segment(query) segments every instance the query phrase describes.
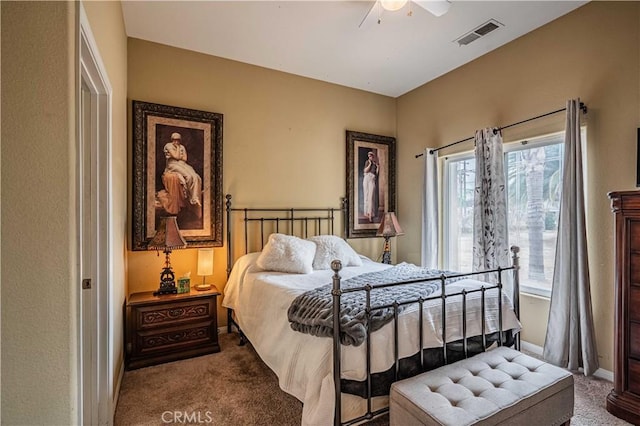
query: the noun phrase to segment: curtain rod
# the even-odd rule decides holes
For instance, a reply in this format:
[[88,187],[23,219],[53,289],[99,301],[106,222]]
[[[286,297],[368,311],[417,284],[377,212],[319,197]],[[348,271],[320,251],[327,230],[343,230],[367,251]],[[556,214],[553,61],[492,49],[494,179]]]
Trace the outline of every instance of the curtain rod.
[[[560,109],[530,118],[514,123],[494,129],[494,133],[502,130],[531,121],[551,115],[561,112],[566,110],[566,106],[565,108]],[[472,136],[446,145],[441,147],[430,150],[431,154],[438,151],[467,141],[474,140],[476,136]],[[587,112],[587,105],[580,101],[580,109],[585,115]],[[416,159],[424,155],[424,153],[414,155]]]

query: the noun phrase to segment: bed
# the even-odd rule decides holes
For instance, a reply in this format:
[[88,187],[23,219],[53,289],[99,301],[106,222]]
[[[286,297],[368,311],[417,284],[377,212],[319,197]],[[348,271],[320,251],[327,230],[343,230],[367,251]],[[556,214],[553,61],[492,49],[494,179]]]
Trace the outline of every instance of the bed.
[[[302,425],[335,424],[356,424],[387,411],[389,386],[392,382],[472,355],[493,346],[518,344],[517,297],[512,299],[500,291],[504,274],[514,274],[514,286],[517,290],[517,250],[513,250],[515,265],[496,271],[498,285],[478,281],[475,274],[462,274],[440,271],[427,277],[415,276],[416,266],[406,264],[385,265],[356,254],[359,260],[332,261],[329,269],[313,269],[306,274],[271,271],[264,268],[264,255],[276,236],[287,235],[306,241],[318,235],[330,242],[334,232],[334,221],[338,213],[346,211],[346,199],[340,208],[316,209],[244,209],[231,207],[231,196],[227,194],[228,278],[222,305],[228,309],[228,329],[237,328],[243,342],[248,339],[259,356],[277,374],[280,388],[303,402]],[[327,293],[330,300],[322,302],[330,308],[329,328],[303,325],[298,330],[308,328],[312,334],[296,331],[297,312],[307,312],[304,301],[316,293]],[[356,324],[357,339],[345,335],[354,319],[345,320],[344,311],[353,312],[353,300],[358,300],[361,310],[357,315],[364,325]],[[419,291],[417,296],[378,299],[376,295],[389,289],[410,288]],[[385,320],[374,324],[374,318],[381,317],[386,314]],[[331,326],[338,320],[342,325],[337,330]],[[232,233],[236,227],[240,227],[242,236]],[[384,281],[390,275],[397,278]],[[310,324],[317,324],[315,317]]]

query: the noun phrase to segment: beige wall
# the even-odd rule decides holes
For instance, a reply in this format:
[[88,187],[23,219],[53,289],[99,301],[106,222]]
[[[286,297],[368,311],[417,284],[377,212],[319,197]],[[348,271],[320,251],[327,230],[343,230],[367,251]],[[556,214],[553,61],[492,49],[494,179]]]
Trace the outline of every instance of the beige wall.
[[[131,252],[124,249],[129,230],[125,217],[130,195],[130,135],[126,135],[132,99],[224,113],[224,192],[232,192],[236,205],[337,205],[345,190],[345,129],[398,137],[398,213],[406,234],[398,240],[398,259],[419,262],[419,236],[421,162],[413,157],[426,146],[439,146],[471,135],[476,128],[509,123],[563,106],[567,98],[579,97],[588,104],[588,214],[594,314],[602,368],[611,369],[613,330],[613,258],[612,221],[606,192],[635,188],[635,131],[640,110],[640,5],[635,2],[594,2],[396,100],[283,73],[133,39],[128,40],[128,58],[124,58],[123,24],[118,4],[92,3],[85,7],[114,91],[113,154],[114,261],[113,312],[116,323],[114,341],[115,370],[121,360],[119,303],[127,292],[155,290],[162,261],[154,252]],[[74,174],[75,166],[75,19],[77,6],[67,2],[35,3],[1,2],[2,112],[1,181],[2,185],[1,238],[2,421],[8,424],[69,424],[77,422],[77,300],[75,260]],[[542,345],[548,305],[543,299],[523,299],[524,338]],[[505,140],[561,128],[563,119],[554,118],[505,132]],[[179,250],[171,256],[177,273],[195,272],[196,250]],[[374,257],[380,253],[379,239],[351,240],[357,249]],[[222,287],[225,280],[225,251],[217,248],[214,281]]]
[[[2,202],[6,207],[2,211],[2,332],[3,424],[78,424],[78,299],[75,241],[76,237],[76,132],[76,116],[77,54],[75,46],[78,28],[79,4],[72,2],[2,2],[2,108],[2,133],[5,142],[2,146]],[[113,230],[112,341],[114,381],[122,368],[122,305],[125,295],[127,150],[126,137],[126,38],[119,2],[91,2],[84,5],[113,91],[112,154]]]
[[123,367],[123,306],[126,290],[126,224],[128,203],[127,192],[128,182],[127,165],[127,41],[120,2],[108,1],[85,1],[83,4],[102,60],[112,88],[112,183],[112,245],[113,273],[111,287],[112,368],[114,375],[114,386]]
[[[382,135],[395,136],[395,99],[271,70],[130,38],[128,56],[128,99],[196,109],[224,114],[223,146],[224,166],[223,189],[225,193],[232,193],[235,206],[339,206],[340,199],[345,193],[345,133],[346,129]],[[163,259],[153,252],[128,252],[128,272],[129,292],[157,290]],[[196,249],[174,251],[171,258],[177,276],[191,270],[193,279],[202,280],[196,274]],[[208,279],[223,287],[226,280],[226,253],[224,247],[215,250],[214,277]],[[353,246],[375,257],[382,249],[380,239],[352,240]],[[220,312],[221,324],[226,323],[226,317]]]
[[7,424],[77,424],[77,386],[78,361],[77,346],[78,298],[77,279],[75,243],[75,95],[75,23],[77,4],[64,2],[2,2],[2,137],[2,234],[1,241],[2,263],[2,421]]
[[[437,147],[473,135],[475,129],[511,123],[563,107],[567,99],[580,97],[588,106],[587,216],[593,310],[601,367],[612,371],[613,343],[613,278],[613,225],[607,191],[634,189],[636,168],[636,133],[640,108],[640,71],[639,54],[640,4],[636,2],[592,2],[569,14],[403,96],[398,99],[399,193],[399,213],[408,232],[399,243],[399,258],[418,262],[420,249],[419,236],[420,211],[419,207],[421,162],[413,157],[427,146]],[[524,329],[523,339],[543,346],[549,302],[538,298],[524,298],[522,309]],[[563,117],[555,117],[505,131],[505,141],[561,128]],[[468,144],[442,152],[441,156],[472,147]]]

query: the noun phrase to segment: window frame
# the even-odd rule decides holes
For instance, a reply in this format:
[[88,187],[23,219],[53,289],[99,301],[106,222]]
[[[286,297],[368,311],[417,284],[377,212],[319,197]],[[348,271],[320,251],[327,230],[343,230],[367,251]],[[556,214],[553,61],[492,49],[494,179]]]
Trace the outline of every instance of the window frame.
[[[561,131],[509,142],[503,144],[503,154],[505,158],[508,153],[526,150],[526,149],[539,148],[551,145],[561,144],[564,145],[565,141],[565,131]],[[450,189],[450,164],[475,158],[474,151],[472,150],[443,157],[443,188],[442,195],[444,212],[451,211],[450,198],[449,193]],[[443,247],[443,262],[446,268],[450,264],[449,235],[451,222],[450,215],[443,215],[443,233],[442,237]],[[520,293],[538,296],[546,298],[550,298],[551,294],[551,289],[547,289],[535,286],[530,286],[520,280]],[[585,127],[581,128],[583,143],[586,137]]]
[[[451,212],[451,197],[449,196],[450,186],[450,181],[449,166],[451,162],[456,162],[463,161],[475,158],[474,150],[447,156],[443,158],[444,169],[443,174],[443,192],[442,190],[443,206],[444,212]],[[447,269],[450,264],[450,252],[448,244],[450,240],[449,233],[450,233],[451,215],[443,214],[443,233],[442,237],[443,245],[443,263]]]

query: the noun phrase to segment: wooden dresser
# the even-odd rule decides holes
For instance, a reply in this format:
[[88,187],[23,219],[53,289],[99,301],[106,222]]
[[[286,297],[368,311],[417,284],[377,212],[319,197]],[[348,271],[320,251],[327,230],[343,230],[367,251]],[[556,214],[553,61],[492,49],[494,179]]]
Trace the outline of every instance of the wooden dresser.
[[127,369],[133,369],[161,363],[220,351],[217,326],[217,297],[221,293],[213,286],[210,290],[204,291],[193,290],[189,293],[155,296],[150,292],[135,293],[129,296],[126,306],[126,349],[125,360]]
[[629,422],[640,425],[640,191],[626,191],[609,193],[615,218],[615,307],[614,388],[608,396],[606,406],[610,413]]

